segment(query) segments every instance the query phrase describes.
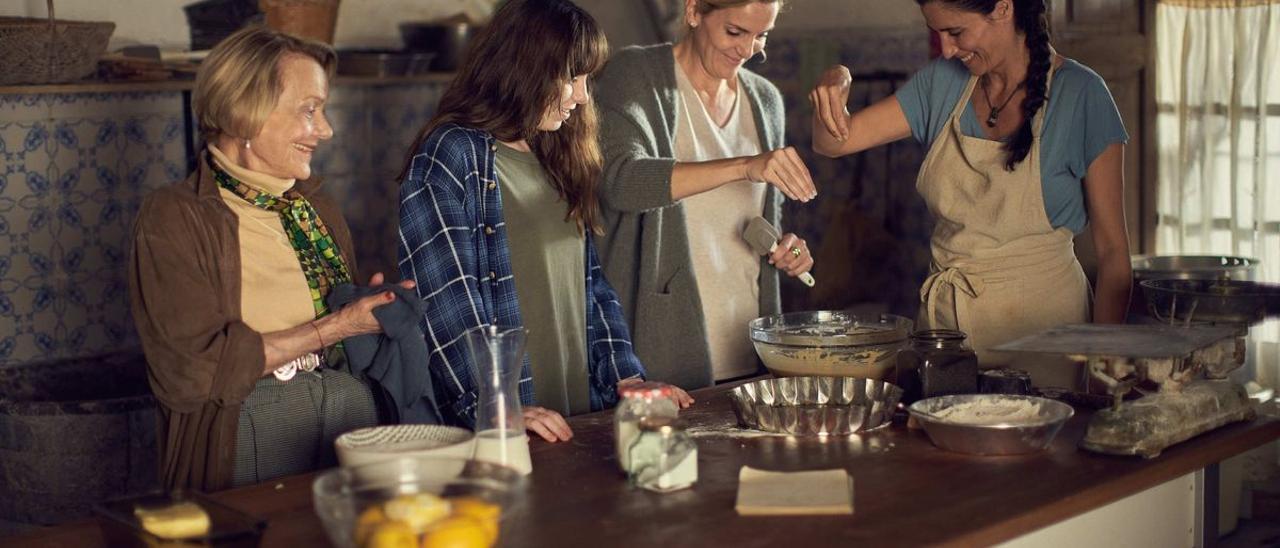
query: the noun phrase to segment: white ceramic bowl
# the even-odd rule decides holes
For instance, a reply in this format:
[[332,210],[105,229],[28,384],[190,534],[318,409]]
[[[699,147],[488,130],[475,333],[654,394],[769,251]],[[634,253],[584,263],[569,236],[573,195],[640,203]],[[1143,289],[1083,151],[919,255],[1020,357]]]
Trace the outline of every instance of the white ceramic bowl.
[[470,459],[474,451],[474,434],[468,430],[451,426],[416,424],[403,424],[371,427],[354,430],[341,435],[334,441],[339,463],[344,467],[353,467],[405,457],[429,457]]

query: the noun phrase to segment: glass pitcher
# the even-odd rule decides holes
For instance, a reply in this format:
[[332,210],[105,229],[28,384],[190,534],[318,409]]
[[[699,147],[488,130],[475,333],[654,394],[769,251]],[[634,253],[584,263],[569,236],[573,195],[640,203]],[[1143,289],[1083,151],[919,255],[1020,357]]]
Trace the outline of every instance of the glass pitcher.
[[477,392],[475,432],[476,438],[474,458],[507,466],[527,475],[532,469],[518,387],[525,348],[526,330],[518,326],[496,326],[488,325],[470,329],[464,334],[472,360],[471,373]]

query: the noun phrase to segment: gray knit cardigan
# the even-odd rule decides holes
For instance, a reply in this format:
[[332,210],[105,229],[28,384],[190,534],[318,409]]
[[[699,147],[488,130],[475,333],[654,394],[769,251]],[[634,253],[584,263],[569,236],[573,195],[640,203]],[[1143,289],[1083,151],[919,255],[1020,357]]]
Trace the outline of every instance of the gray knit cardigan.
[[[700,302],[687,235],[683,205],[671,199],[671,179],[675,161],[674,144],[679,94],[671,43],[652,46],[626,48],[614,54],[596,80],[594,94],[601,117],[601,145],[606,165],[600,191],[606,234],[596,241],[608,279],[618,293],[631,330],[636,352],[652,380],[671,383],[690,390],[713,384],[703,307],[718,304]],[[785,119],[783,101],[779,90],[760,75],[740,69],[741,89],[753,110],[762,151],[782,148]],[[760,314],[780,313],[779,272],[762,257],[759,282]],[[777,226],[781,216],[782,194],[771,185],[765,195],[764,217]],[[746,324],[740,327],[743,338],[749,336]]]

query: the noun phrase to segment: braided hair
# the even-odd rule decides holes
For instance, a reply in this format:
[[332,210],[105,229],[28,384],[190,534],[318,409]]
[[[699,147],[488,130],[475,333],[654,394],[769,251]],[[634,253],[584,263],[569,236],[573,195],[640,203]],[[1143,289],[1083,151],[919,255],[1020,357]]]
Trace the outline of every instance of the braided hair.
[[[1010,171],[1028,156],[1034,139],[1033,130],[1033,120],[1036,114],[1044,105],[1047,99],[1047,77],[1052,61],[1045,0],[1011,0],[1014,7],[1016,29],[1024,35],[1025,44],[1029,51],[1028,72],[1024,83],[1025,93],[1020,106],[1025,120],[1003,147],[1007,153],[1005,168]],[[994,11],[999,0],[915,0],[922,6],[931,2],[942,2],[956,9],[986,15]]]

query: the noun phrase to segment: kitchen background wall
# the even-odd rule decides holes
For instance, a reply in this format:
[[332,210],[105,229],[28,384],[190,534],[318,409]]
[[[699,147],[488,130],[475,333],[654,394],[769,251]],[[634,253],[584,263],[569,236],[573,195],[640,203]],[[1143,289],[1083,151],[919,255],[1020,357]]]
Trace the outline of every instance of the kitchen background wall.
[[[153,44],[166,48],[184,49],[189,46],[189,28],[181,8],[194,0],[57,0],[55,8],[60,19],[114,21],[117,25],[111,44],[112,48],[141,43]],[[412,20],[433,20],[464,12],[479,19],[491,11],[493,0],[341,0],[335,40],[337,46],[382,47],[399,47],[398,22]],[[917,5],[911,0],[791,0],[785,13],[778,21],[778,30],[920,28],[922,21]],[[606,29],[614,47],[647,42],[652,39],[646,20],[645,0],[580,0],[579,4],[591,11]],[[45,0],[8,0],[0,5],[0,16],[46,17]]]
[[[182,94],[178,92],[0,95],[0,367],[134,350],[137,343],[128,309],[126,271],[130,226],[141,198],[150,190],[183,178],[186,164]],[[806,238],[815,252],[818,287],[811,290],[791,281],[783,284],[787,309],[857,308],[914,315],[917,286],[927,266],[928,217],[912,186],[921,151],[910,141],[838,161],[809,154],[807,91],[821,69],[835,61],[847,63],[858,76],[852,103],[858,105],[887,95],[927,59],[927,35],[913,0],[792,0],[770,39],[768,62],[754,68],[777,83],[789,103],[788,141],[802,151],[819,184],[823,198],[810,204],[787,204],[783,227]],[[354,233],[362,271],[395,272],[395,174],[409,141],[433,112],[443,82],[389,86],[335,86],[329,110],[338,133],[316,156],[316,171],[327,178],[326,189],[340,198]],[[117,21],[113,47],[144,42],[181,50],[190,44],[182,0],[59,0],[59,18]],[[399,47],[398,21],[444,17],[466,10],[483,15],[488,0],[343,0],[335,40],[339,47]],[[581,0],[600,20],[615,47],[655,41],[641,0]],[[44,0],[22,0],[0,4],[0,15],[43,16]]]

